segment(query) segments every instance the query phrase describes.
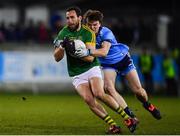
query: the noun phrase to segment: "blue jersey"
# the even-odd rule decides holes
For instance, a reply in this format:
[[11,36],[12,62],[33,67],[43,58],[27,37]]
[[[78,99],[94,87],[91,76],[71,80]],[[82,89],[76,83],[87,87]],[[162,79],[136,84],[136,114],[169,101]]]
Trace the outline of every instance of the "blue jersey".
[[111,30],[106,27],[100,27],[100,29],[96,37],[96,47],[97,49],[101,48],[102,43],[103,41],[107,41],[111,43],[111,46],[108,53],[106,57],[98,57],[101,64],[114,64],[120,61],[125,57],[129,50],[129,47],[127,45],[120,43],[118,43],[114,35]]

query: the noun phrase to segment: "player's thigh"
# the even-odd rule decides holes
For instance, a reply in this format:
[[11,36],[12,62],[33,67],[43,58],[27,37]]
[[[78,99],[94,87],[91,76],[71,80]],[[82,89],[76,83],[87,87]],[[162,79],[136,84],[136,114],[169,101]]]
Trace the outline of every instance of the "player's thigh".
[[137,73],[136,69],[131,70],[126,76],[125,76],[128,82],[129,86],[132,90],[134,92],[138,91],[141,87],[141,85],[138,74]]
[[102,79],[103,78],[97,77],[91,77],[89,81],[93,95],[96,97],[101,97],[104,93],[104,83]]
[[115,84],[116,77],[117,75],[115,70],[113,69],[103,69],[104,77],[104,86],[105,90],[108,90],[108,88],[114,88]]
[[93,93],[92,95],[91,89],[89,85],[89,83],[85,83],[78,85],[78,87],[76,89],[76,90],[81,97],[83,98],[86,103],[91,104],[93,103],[95,99],[94,98]]

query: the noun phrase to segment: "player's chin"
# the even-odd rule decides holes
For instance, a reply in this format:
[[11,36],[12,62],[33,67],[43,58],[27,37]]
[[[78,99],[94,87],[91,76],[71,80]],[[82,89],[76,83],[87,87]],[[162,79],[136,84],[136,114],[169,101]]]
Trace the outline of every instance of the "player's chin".
[[71,31],[75,31],[76,29],[76,25],[70,25],[68,26]]

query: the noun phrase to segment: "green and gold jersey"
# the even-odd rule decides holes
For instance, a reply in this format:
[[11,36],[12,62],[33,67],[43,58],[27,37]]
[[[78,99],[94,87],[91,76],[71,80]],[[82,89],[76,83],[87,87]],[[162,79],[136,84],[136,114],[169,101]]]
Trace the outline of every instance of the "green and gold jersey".
[[[94,32],[87,27],[88,26],[82,25],[81,29],[78,31],[70,31],[66,25],[59,33],[57,37],[57,39],[62,40],[66,37],[67,37],[72,40],[77,39],[81,40],[86,44],[90,43],[92,46],[95,46],[96,42],[95,40],[96,40]],[[75,58],[71,56],[66,53],[67,59],[67,63],[69,76],[75,76],[85,72],[92,68],[92,67],[100,65],[96,57],[93,62],[87,62],[77,58]]]

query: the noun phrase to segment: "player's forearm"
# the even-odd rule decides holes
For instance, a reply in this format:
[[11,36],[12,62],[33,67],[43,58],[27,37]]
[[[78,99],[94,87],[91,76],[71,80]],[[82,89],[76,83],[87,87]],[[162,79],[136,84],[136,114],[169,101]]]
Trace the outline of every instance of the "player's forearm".
[[106,57],[108,53],[111,46],[111,43],[110,43],[106,41],[104,41],[101,46],[101,48],[97,49],[92,49],[90,52],[91,55],[95,57]]
[[106,50],[102,48],[103,49],[99,49],[93,50],[93,48],[90,52],[91,56],[98,57],[106,57],[108,53],[108,50]]
[[93,62],[94,58],[93,56],[89,56],[81,58],[83,61],[92,62]]

